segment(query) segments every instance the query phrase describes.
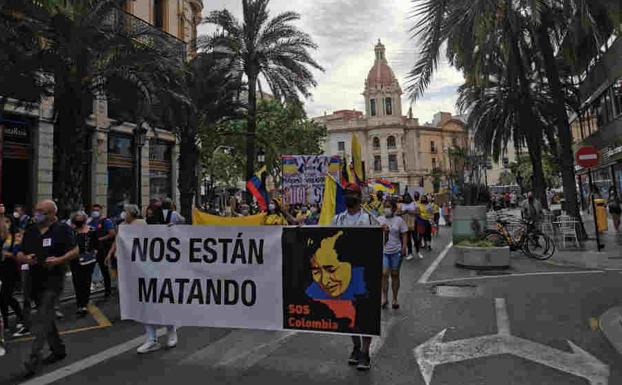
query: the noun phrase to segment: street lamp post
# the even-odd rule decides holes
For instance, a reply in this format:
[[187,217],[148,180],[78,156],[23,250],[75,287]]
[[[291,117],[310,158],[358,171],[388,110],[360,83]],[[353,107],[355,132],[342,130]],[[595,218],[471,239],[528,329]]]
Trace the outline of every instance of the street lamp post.
[[134,129],[135,158],[134,164],[135,184],[135,200],[138,207],[141,208],[142,206],[142,150],[146,143],[147,137],[147,129],[143,128],[143,123],[139,123]]

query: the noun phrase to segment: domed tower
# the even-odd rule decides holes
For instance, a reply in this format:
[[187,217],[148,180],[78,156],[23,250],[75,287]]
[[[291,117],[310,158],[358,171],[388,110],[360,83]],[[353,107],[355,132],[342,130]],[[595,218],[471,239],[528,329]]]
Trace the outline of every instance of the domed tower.
[[366,113],[368,117],[386,117],[391,116],[398,117],[402,117],[401,95],[403,93],[395,76],[386,59],[386,50],[384,45],[379,41],[375,48],[375,62],[369,73],[365,83],[364,95],[366,102]]

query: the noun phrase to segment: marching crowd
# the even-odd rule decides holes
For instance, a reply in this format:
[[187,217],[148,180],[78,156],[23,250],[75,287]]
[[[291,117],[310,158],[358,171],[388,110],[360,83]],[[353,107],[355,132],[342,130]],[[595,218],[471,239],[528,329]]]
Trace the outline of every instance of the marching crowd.
[[[56,327],[56,320],[64,316],[58,309],[66,275],[70,272],[74,289],[77,317],[87,316],[91,293],[103,281],[104,300],[109,299],[113,293],[112,281],[116,274],[116,246],[114,242],[119,224],[182,224],[187,222],[176,210],[171,199],[152,199],[142,213],[137,205],[126,205],[118,218],[105,218],[101,205],[94,204],[89,213],[78,210],[65,219],[58,218],[58,208],[53,200],[40,201],[30,215],[23,206],[16,206],[12,213],[6,213],[4,206],[0,205],[0,243],[2,250],[0,268],[0,357],[6,354],[5,335],[16,337],[32,335],[34,339],[29,358],[25,364],[26,376],[35,375],[42,365],[56,362],[66,358],[66,350]],[[381,192],[368,194],[364,202],[359,185],[351,184],[345,190],[345,203],[348,210],[334,217],[333,226],[381,225],[387,235],[384,251],[382,308],[387,308],[389,280],[392,288],[392,308],[398,309],[399,271],[403,259],[423,258],[422,250],[432,250],[432,240],[440,223],[450,225],[450,204],[437,205],[434,195],[405,194],[401,196],[389,196]],[[276,197],[269,202],[264,224],[309,226],[318,225],[321,209],[317,204],[286,206]],[[369,338],[353,338],[354,348],[350,361],[362,370],[369,369]],[[247,216],[259,212],[258,208],[232,199],[224,210],[211,212],[225,216]],[[148,353],[162,348],[156,337],[156,325],[145,325],[146,342],[137,349],[137,353]],[[177,345],[177,334],[174,326],[167,326],[166,347],[171,348]],[[42,351],[46,341],[51,351],[45,358]],[[10,324],[9,309],[14,313]],[[14,297],[21,292],[21,302]]]

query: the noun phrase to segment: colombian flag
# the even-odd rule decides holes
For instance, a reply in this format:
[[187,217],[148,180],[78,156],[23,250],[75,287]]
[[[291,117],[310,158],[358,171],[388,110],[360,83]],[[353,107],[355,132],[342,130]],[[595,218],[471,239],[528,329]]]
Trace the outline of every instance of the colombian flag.
[[282,156],[282,170],[283,174],[289,175],[296,174],[299,172],[298,167],[296,163],[296,159],[292,156]]
[[247,191],[253,195],[257,201],[259,206],[260,210],[267,211],[268,194],[266,190],[264,182],[267,171],[267,167],[264,165],[261,169],[257,171],[255,175],[250,179],[246,182]]
[[373,186],[374,190],[379,191],[381,191],[393,194],[395,191],[393,184],[385,179],[376,179]]
[[357,183],[362,184],[364,180],[361,152],[361,147],[355,134],[353,134],[351,143],[352,151],[352,160],[353,164],[354,174],[357,180]]
[[338,156],[332,156],[330,159],[329,168],[328,172],[332,175],[336,176],[339,175],[340,167],[340,157]]
[[330,174],[325,177],[325,182],[321,212],[318,225],[330,225],[335,215],[340,213],[346,210],[344,194],[344,190]]

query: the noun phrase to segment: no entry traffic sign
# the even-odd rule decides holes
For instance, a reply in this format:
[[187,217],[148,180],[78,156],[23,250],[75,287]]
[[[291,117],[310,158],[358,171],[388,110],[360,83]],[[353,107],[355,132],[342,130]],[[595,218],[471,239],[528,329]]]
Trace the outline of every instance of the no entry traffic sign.
[[596,167],[599,163],[599,152],[595,147],[591,146],[583,146],[577,151],[576,156],[576,162],[580,167],[587,168],[592,168]]

